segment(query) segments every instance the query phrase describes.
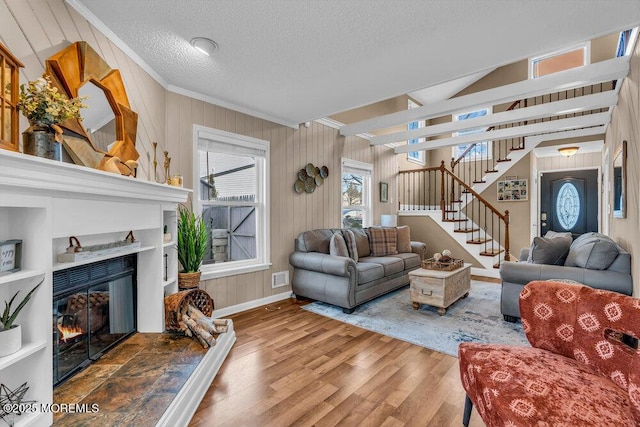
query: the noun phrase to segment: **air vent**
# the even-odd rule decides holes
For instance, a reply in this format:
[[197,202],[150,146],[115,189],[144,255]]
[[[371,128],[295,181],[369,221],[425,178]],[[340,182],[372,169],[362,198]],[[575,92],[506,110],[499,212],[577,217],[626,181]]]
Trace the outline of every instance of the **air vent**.
[[286,286],[290,285],[289,284],[289,272],[287,271],[282,271],[284,272],[280,272],[274,273],[272,275],[272,288],[276,288]]

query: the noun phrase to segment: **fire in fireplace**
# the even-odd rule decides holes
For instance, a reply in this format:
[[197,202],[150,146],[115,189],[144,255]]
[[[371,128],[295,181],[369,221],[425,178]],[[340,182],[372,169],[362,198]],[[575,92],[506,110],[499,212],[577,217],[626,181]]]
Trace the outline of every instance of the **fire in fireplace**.
[[137,259],[135,254],[54,272],[53,307],[53,378],[55,386],[60,383],[101,356],[105,352],[136,331],[136,269]]

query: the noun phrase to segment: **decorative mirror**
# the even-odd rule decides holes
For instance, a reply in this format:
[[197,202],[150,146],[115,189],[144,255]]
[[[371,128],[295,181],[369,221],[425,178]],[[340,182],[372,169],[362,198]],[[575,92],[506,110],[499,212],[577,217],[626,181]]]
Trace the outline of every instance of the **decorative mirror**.
[[[86,121],[72,119],[60,124],[65,130],[65,147],[75,162],[88,166],[106,170],[111,157],[118,157],[122,162],[138,160],[139,156],[135,146],[137,127],[137,114],[131,110],[124,85],[119,70],[111,68],[88,43],[81,41],[72,44],[46,60],[46,73],[50,75],[54,86],[70,97],[90,95],[86,103],[90,107],[83,112]],[[118,164],[120,172],[126,174],[128,167]],[[113,128],[104,128],[104,124]],[[111,113],[105,113],[110,108]]]
[[626,182],[627,178],[626,161],[627,141],[625,140],[615,151],[613,163],[613,181],[614,185],[613,192],[613,218],[626,218]]

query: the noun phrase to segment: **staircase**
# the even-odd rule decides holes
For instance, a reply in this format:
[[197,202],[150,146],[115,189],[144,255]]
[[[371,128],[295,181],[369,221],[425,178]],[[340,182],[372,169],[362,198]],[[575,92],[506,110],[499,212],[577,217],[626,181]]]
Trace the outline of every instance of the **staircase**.
[[[428,216],[453,238],[484,270],[475,268],[475,274],[491,277],[499,277],[498,268],[501,261],[514,259],[509,252],[509,211],[500,212],[480,195],[491,186],[513,166],[544,140],[560,139],[592,134],[603,134],[602,126],[596,128],[551,132],[541,135],[489,141],[472,144],[456,159],[451,159],[449,170],[444,161],[437,167],[403,171],[399,173],[400,214],[419,214]],[[508,106],[507,111],[609,91],[615,89],[615,81],[518,101]],[[569,119],[579,115],[607,113],[607,108],[542,118],[535,120],[504,124],[485,129],[487,139],[491,139],[491,133],[512,127],[561,119]]]

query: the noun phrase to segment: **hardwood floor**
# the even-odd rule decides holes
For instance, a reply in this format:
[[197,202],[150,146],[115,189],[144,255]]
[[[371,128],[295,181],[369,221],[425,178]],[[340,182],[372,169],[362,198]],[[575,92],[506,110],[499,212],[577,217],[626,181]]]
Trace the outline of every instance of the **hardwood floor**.
[[[298,302],[287,300],[232,316],[237,336],[237,341],[192,419],[190,426],[308,426],[360,425],[371,426],[461,426],[465,394],[460,382],[457,358],[443,354],[302,310]],[[474,409],[470,425],[475,427],[485,425]]]

